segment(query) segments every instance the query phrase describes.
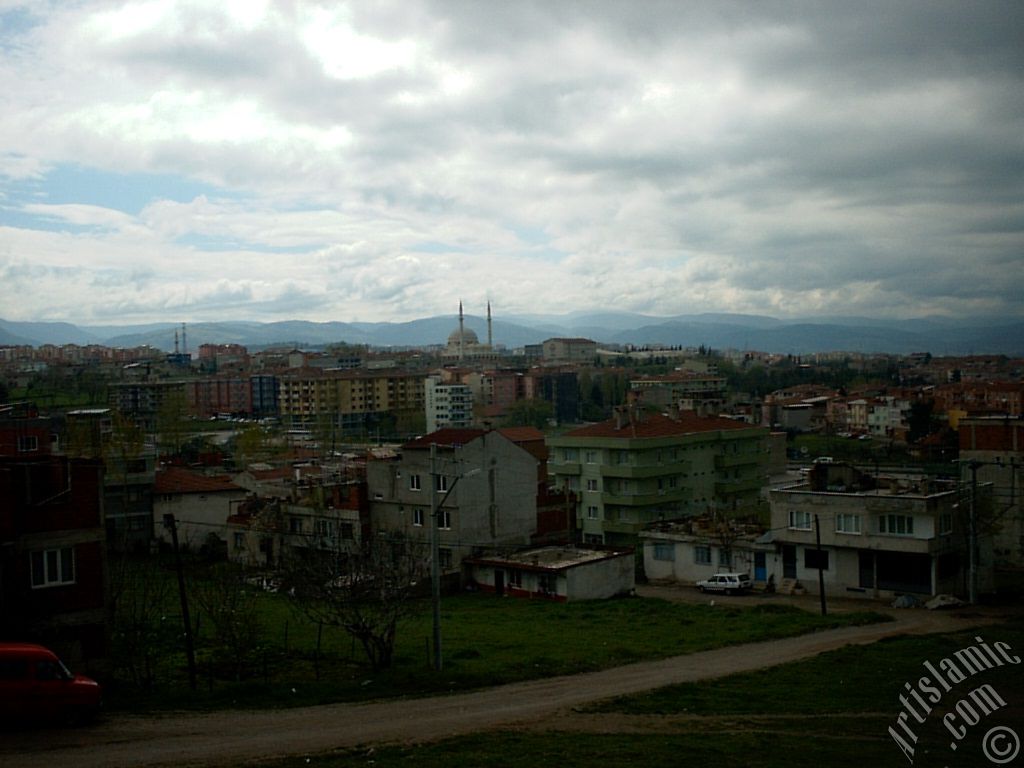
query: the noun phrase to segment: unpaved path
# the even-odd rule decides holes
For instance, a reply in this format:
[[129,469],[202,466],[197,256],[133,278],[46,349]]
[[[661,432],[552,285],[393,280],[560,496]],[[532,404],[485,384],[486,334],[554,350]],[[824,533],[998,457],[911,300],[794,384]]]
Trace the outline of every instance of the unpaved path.
[[512,684],[470,693],[428,698],[331,705],[271,711],[226,711],[213,713],[152,716],[115,715],[88,729],[0,733],[0,764],[6,768],[109,768],[145,766],[209,766],[250,764],[286,756],[313,754],[368,744],[425,742],[472,732],[515,725],[534,727],[579,705],[613,696],[642,692],[670,684],[717,677],[797,660],[850,644],[870,643],[889,636],[959,629],[985,620],[977,614],[964,618],[918,610],[900,612],[894,622],[826,631],[773,641],[736,646],[610,669],[605,671]]

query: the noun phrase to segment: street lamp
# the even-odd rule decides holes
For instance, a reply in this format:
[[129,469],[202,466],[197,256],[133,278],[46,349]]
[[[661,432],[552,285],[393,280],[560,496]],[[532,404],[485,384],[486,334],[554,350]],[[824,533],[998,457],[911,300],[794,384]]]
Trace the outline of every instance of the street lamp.
[[478,467],[465,473],[453,476],[452,482],[447,486],[444,494],[438,501],[437,443],[430,443],[430,486],[431,530],[430,534],[431,552],[431,577],[432,587],[434,666],[436,671],[441,671],[442,667],[440,616],[440,591],[439,532],[440,522],[439,515],[446,500],[461,478],[471,476],[480,472]]

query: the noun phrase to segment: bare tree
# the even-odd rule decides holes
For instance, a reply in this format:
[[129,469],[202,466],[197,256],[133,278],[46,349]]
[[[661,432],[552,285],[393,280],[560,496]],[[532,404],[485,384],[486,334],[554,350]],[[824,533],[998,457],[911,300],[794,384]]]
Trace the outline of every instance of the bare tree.
[[172,582],[167,576],[156,557],[134,558],[123,552],[115,552],[110,570],[111,584],[113,656],[117,664],[128,676],[134,685],[144,690],[150,690],[155,684],[158,661],[175,642],[175,623],[167,620],[169,609],[173,604]]
[[288,568],[292,596],[300,610],[313,621],[340,628],[359,641],[374,671],[388,668],[392,665],[398,622],[412,611],[415,597],[422,594],[422,585],[429,572],[429,562],[425,546],[397,533],[376,536],[351,550],[320,550],[310,547],[291,558]]
[[245,571],[236,565],[228,563],[219,563],[215,565],[196,568],[190,578],[190,590],[193,598],[213,626],[214,635],[221,652],[229,662],[236,680],[241,679],[246,666],[252,661],[259,644],[261,629],[258,612],[257,588],[245,582]]

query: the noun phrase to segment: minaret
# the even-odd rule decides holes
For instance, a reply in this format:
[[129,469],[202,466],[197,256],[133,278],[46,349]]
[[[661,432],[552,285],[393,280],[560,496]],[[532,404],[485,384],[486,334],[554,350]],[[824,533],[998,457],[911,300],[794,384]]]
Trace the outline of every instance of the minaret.
[[462,362],[464,358],[464,318],[462,301],[460,299],[459,308],[459,361]]
[[492,320],[491,315],[491,307],[489,299],[487,305],[487,343],[489,349],[493,349]]

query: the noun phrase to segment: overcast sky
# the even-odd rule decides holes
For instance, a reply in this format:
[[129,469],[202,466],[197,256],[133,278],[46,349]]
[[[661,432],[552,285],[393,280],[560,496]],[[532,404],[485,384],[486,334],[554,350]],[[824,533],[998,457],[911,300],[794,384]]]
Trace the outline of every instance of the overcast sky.
[[0,0],[0,318],[101,324],[166,320],[402,320],[458,311],[483,314],[488,298],[500,315],[613,309],[665,316],[701,312],[892,316],[1024,316],[1024,2],[615,2],[519,1],[307,3],[248,0],[119,2]]

